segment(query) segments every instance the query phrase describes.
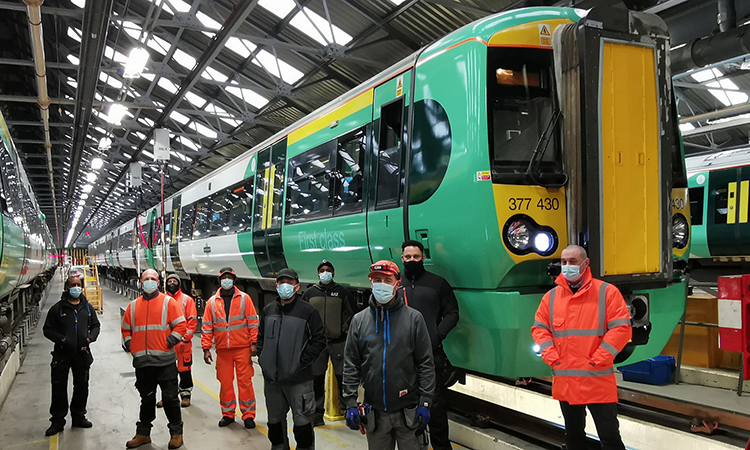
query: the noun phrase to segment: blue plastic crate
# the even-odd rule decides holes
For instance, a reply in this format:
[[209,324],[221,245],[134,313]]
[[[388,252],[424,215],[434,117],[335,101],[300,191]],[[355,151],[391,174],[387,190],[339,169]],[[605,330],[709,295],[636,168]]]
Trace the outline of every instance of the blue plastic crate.
[[660,355],[653,358],[636,363],[624,366],[618,368],[622,374],[623,380],[628,381],[657,385],[669,383],[672,381],[672,373],[675,368],[675,357]]

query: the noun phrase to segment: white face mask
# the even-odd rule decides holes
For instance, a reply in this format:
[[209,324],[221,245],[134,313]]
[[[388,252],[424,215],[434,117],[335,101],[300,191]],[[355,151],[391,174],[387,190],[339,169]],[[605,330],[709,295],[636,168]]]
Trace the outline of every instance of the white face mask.
[[394,286],[386,283],[373,283],[372,291],[373,295],[378,303],[382,305],[389,303],[393,299],[394,295]]
[[319,274],[319,278],[322,284],[327,284],[331,282],[333,278],[333,274],[330,272],[325,271],[320,273]]
[[562,273],[565,278],[569,281],[573,282],[577,281],[580,276],[580,266],[576,265],[571,265],[570,264],[561,266]]

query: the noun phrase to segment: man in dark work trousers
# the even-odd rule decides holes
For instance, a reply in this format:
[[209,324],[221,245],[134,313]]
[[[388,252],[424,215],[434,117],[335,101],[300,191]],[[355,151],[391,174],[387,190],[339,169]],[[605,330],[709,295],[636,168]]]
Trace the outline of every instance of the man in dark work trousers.
[[431,443],[434,450],[451,450],[449,435],[446,399],[447,391],[445,385],[448,360],[441,343],[458,322],[459,318],[458,304],[450,284],[443,278],[424,269],[425,256],[423,243],[408,239],[402,245],[402,261],[404,268],[404,277],[401,283],[405,304],[419,311],[425,319],[432,345],[436,376],[436,385],[429,426]]

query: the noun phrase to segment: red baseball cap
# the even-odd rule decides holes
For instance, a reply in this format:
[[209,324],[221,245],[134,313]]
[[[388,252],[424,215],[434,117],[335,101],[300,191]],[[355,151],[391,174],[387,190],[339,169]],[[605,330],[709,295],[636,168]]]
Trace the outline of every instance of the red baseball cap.
[[394,262],[387,260],[381,260],[371,265],[370,270],[368,277],[372,277],[374,273],[379,273],[389,275],[394,275],[398,279],[400,279],[400,272],[398,266]]

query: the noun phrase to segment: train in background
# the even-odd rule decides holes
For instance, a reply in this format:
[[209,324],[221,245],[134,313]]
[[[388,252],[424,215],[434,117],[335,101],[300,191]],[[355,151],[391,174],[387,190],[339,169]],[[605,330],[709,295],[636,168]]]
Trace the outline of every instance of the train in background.
[[[15,352],[11,351],[19,344],[23,346],[40,313],[40,301],[47,285],[53,276],[58,264],[54,242],[37,202],[4,118],[0,112],[0,208],[1,212],[0,239],[0,374],[4,371],[6,365]],[[4,392],[0,392],[0,399],[4,398]]]
[[111,277],[134,284],[138,270],[150,267],[177,274],[204,300],[218,288],[217,271],[228,264],[237,272],[239,283],[260,305],[275,298],[274,277],[282,267],[294,267],[304,284],[317,282],[316,265],[324,258],[336,264],[336,280],[367,296],[369,264],[382,258],[400,263],[401,243],[406,237],[424,243],[427,269],[448,279],[460,304],[460,322],[443,344],[454,367],[495,376],[543,376],[552,373],[535,352],[530,330],[540,298],[554,284],[551,278],[563,248],[573,242],[588,247],[593,274],[619,286],[629,305],[635,335],[618,360],[632,362],[659,355],[683,313],[687,286],[684,272],[690,241],[678,218],[689,220],[686,175],[667,66],[669,47],[667,26],[655,15],[611,9],[528,8],[500,13],[481,19],[443,37],[167,199],[163,218],[157,205],[91,243],[89,252]]
[[750,162],[750,147],[685,158],[688,173],[692,243],[690,251],[690,258],[707,263],[714,262],[750,262]]

